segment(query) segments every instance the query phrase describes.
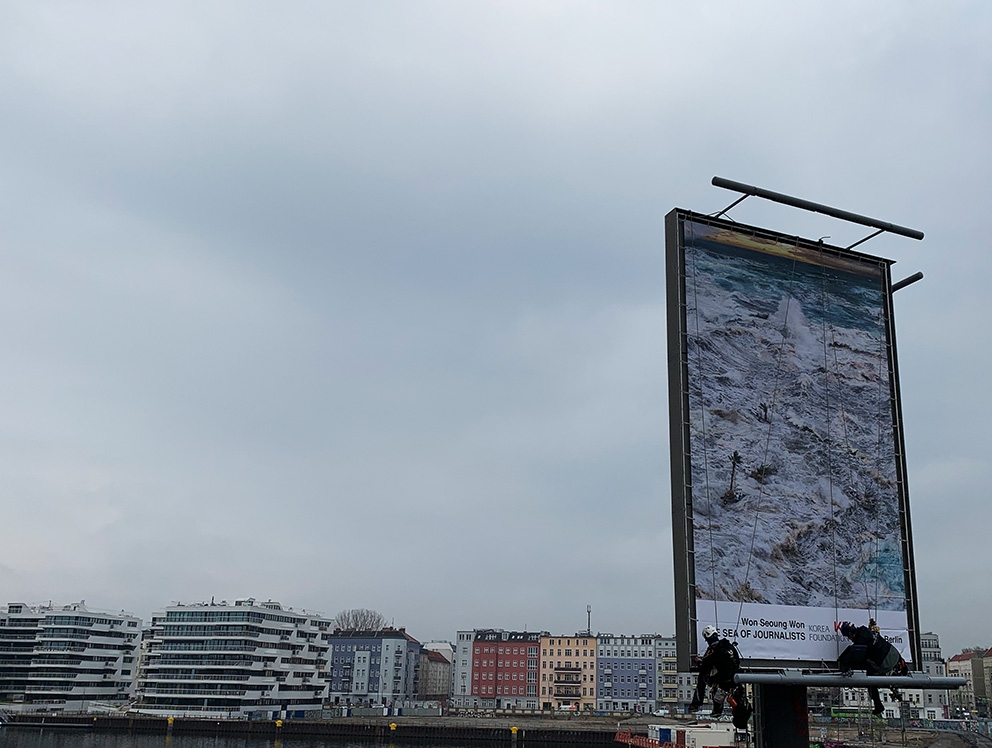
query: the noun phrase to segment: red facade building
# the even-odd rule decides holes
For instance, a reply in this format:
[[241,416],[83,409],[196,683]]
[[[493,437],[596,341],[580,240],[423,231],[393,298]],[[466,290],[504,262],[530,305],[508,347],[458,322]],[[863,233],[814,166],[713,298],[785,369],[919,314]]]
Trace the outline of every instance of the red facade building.
[[472,695],[496,708],[537,709],[537,695],[540,633],[512,632],[497,630],[477,630],[472,645]]

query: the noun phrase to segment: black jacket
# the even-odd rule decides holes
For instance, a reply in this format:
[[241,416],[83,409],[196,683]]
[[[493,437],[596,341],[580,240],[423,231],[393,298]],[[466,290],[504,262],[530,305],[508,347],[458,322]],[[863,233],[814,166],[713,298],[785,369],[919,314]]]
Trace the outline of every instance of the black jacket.
[[867,675],[887,675],[892,673],[900,663],[901,658],[897,649],[882,636],[865,626],[857,627],[851,639],[853,647],[864,647],[864,664]]
[[740,663],[739,655],[733,644],[728,639],[724,638],[714,643],[709,645],[700,662],[700,672],[704,674],[708,681],[715,683],[724,683],[730,681],[739,669]]

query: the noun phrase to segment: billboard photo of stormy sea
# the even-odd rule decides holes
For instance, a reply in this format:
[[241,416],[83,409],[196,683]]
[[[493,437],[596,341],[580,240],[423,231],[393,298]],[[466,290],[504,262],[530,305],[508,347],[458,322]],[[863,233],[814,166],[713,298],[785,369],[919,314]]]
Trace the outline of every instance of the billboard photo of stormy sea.
[[905,611],[906,604],[885,314],[884,264],[803,248],[689,220],[684,223],[685,273],[693,538],[697,608],[701,618],[710,618],[705,601],[732,602],[735,614],[752,604],[851,611]]

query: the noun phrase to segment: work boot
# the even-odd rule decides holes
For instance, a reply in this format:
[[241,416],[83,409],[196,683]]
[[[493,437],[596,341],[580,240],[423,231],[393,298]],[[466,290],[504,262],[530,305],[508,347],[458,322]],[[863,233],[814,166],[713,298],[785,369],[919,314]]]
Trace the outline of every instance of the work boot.
[[722,713],[724,705],[723,700],[715,700],[713,704],[712,711],[712,717],[719,717]]
[[878,700],[873,708],[872,713],[877,716],[881,716],[885,710],[884,705]]
[[701,705],[701,701],[698,696],[699,695],[694,695],[692,699],[688,708],[690,712],[697,712]]

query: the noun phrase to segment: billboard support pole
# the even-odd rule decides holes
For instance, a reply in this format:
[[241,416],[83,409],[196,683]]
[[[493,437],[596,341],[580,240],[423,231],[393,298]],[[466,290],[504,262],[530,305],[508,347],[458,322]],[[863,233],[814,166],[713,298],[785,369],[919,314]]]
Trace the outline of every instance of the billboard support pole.
[[931,676],[916,671],[904,676],[882,676],[857,673],[845,674],[838,672],[816,673],[805,672],[795,669],[786,669],[776,672],[739,672],[733,677],[736,684],[791,685],[813,686],[835,688],[845,688],[888,687],[925,690],[934,689],[956,689],[967,684],[965,678],[956,676]]
[[809,722],[806,686],[793,685],[754,684],[755,710],[754,718],[755,730],[755,748],[809,748]]
[[715,218],[719,218],[725,214],[740,203],[744,201],[750,195],[744,194],[729,205],[725,208],[714,215]]
[[923,232],[818,203],[730,180],[715,175],[711,182],[714,186],[742,193],[746,196],[754,196],[801,209],[819,213],[850,222],[878,229],[878,232],[860,241],[865,241],[884,231],[919,240],[924,238]]
[[846,247],[847,250],[850,250],[857,246],[870,240],[883,233],[884,229],[879,229],[874,232],[851,244]]
[[922,272],[918,272],[900,281],[893,283],[891,287],[891,291],[894,292],[903,288],[911,284],[923,279],[924,275]]

